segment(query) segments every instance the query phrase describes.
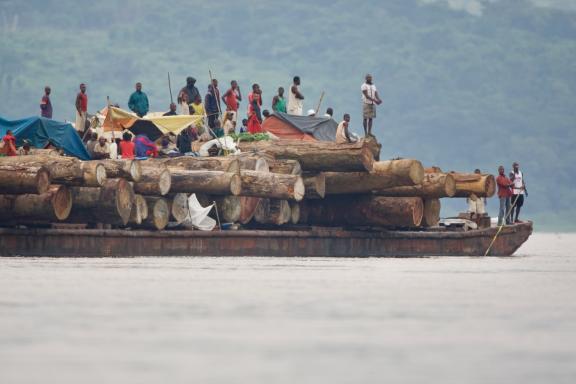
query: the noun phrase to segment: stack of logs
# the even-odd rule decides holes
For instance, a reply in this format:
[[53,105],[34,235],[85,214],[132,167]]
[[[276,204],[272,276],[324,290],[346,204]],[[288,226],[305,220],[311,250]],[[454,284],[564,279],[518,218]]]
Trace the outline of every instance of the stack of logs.
[[227,157],[182,157],[141,160],[104,160],[84,161],[47,152],[37,151],[32,155],[0,158],[0,225],[45,225],[58,222],[163,230],[170,223],[181,224],[188,215],[188,196],[194,192],[203,206],[216,202],[215,216],[222,221],[254,226],[288,226],[298,224],[323,226],[409,228],[436,226],[440,217],[440,199],[447,197],[491,197],[495,190],[494,176],[482,174],[446,173],[437,168],[424,168],[418,160],[406,159],[379,161],[379,146],[372,140],[362,140],[357,143],[340,145],[334,143],[280,140],[264,142],[240,143],[241,154]]

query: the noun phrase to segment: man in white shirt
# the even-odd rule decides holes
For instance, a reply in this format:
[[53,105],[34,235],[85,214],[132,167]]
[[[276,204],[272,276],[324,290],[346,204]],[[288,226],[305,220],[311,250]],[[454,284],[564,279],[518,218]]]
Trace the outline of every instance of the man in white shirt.
[[298,75],[293,78],[293,84],[290,89],[288,100],[287,111],[288,114],[301,116],[303,112],[303,103],[304,97],[300,91],[300,79]]
[[519,216],[521,208],[524,202],[524,195],[528,196],[528,195],[523,176],[523,173],[519,169],[519,165],[516,161],[513,164],[513,171],[514,179],[512,180],[513,184],[512,191],[512,198],[511,202],[512,206],[511,219],[514,219],[514,223],[520,223]]
[[373,120],[376,116],[376,105],[380,105],[382,101],[379,97],[376,87],[372,82],[372,75],[368,74],[365,77],[365,83],[361,86],[363,106],[363,124],[365,136],[370,136],[374,137],[372,134],[372,128]]

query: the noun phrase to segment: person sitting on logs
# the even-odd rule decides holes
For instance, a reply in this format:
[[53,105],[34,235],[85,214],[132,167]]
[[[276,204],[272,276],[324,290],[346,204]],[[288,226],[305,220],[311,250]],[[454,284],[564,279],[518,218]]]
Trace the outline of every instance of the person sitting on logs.
[[20,156],[31,155],[30,150],[31,149],[30,144],[27,140],[24,140],[23,146],[18,150],[18,155]]
[[95,159],[109,159],[110,157],[110,147],[105,137],[101,136],[98,141],[98,142],[99,143],[94,146],[92,158]]
[[353,142],[352,138],[350,134],[349,129],[350,115],[347,113],[343,115],[343,121],[341,121],[338,125],[336,133],[336,143],[339,144],[349,143]]
[[88,140],[86,144],[86,148],[90,156],[93,157],[94,149],[95,146],[98,142],[98,135],[96,132],[92,132],[91,135],[90,139]]
[[119,143],[120,153],[123,159],[134,159],[135,155],[135,146],[134,142],[131,141],[132,137],[129,132],[124,132],[123,135],[123,140]]
[[135,141],[134,139],[136,153],[136,157],[139,158],[158,157],[158,150],[156,145],[144,134],[136,135]]

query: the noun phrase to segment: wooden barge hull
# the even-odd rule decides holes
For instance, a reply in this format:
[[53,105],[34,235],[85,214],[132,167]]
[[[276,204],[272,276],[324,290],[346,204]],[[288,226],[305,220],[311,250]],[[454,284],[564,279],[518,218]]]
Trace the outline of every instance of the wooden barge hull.
[[[438,256],[483,256],[498,228],[491,228],[464,232],[400,231],[367,232],[320,227],[312,227],[305,230],[247,230],[206,232],[174,230],[170,231],[75,229],[22,229],[0,228],[0,256],[63,257],[126,257],[149,256],[254,256],[277,257],[415,257]],[[511,256],[532,234],[532,222],[503,227],[492,248],[489,256]]]

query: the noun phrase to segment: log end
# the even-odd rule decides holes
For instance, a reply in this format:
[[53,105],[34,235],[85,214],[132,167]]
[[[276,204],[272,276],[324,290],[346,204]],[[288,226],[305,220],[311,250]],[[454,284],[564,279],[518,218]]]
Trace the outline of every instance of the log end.
[[148,210],[148,206],[145,199],[142,195],[135,195],[134,205],[138,206],[139,212],[140,217],[142,221],[147,219],[149,213]]
[[170,211],[172,219],[177,223],[181,223],[185,220],[189,213],[188,206],[188,195],[185,193],[178,193],[174,195],[170,204]]
[[439,222],[440,218],[440,214],[441,206],[440,199],[425,199],[423,207],[424,207],[424,212],[422,221],[422,225],[428,227],[437,226]]
[[362,164],[367,172],[372,172],[374,168],[374,163],[375,161],[373,152],[368,148],[369,147],[364,146],[361,151],[361,160]]
[[134,202],[134,197],[135,195],[131,184],[127,181],[123,179],[117,179],[116,201],[116,205],[117,211],[124,225],[128,223],[131,213]]
[[129,172],[131,176],[131,180],[137,183],[140,179],[142,174],[142,168],[139,161],[130,161],[129,170]]
[[157,230],[163,230],[167,225],[169,220],[170,214],[169,207],[165,199],[157,199],[154,203],[152,208],[152,212],[149,212],[149,214],[153,224]]
[[160,173],[158,184],[160,195],[165,195],[170,191],[171,183],[171,176],[168,168]]
[[36,177],[37,183],[37,193],[40,194],[46,193],[50,187],[51,179],[49,170],[42,167],[38,171]]
[[50,188],[55,188],[55,192],[52,196],[52,206],[54,210],[55,217],[59,220],[66,220],[70,214],[72,207],[73,203],[72,196],[70,189],[63,185],[55,185]]
[[230,191],[231,195],[236,196],[237,196],[241,193],[242,189],[242,181],[240,175],[237,173],[232,176],[230,184]]
[[421,225],[422,223],[423,218],[424,214],[424,203],[422,198],[416,197],[414,198],[410,198],[415,200],[412,211],[413,221],[414,226],[417,227]]
[[495,194],[496,188],[496,184],[494,176],[490,174],[491,175],[487,175],[486,180],[486,189],[485,187],[486,193],[486,197],[491,197]]
[[421,184],[424,178],[425,172],[424,173],[424,168],[421,162],[416,160],[412,162],[412,163],[409,170],[409,176],[415,185]]
[[300,211],[301,213],[300,207],[300,203],[296,202],[290,202],[291,215],[290,216],[290,223],[293,224],[298,224],[298,223],[300,219]]
[[445,193],[447,197],[453,197],[456,193],[456,183],[454,177],[450,174],[445,174],[445,181],[444,185]]

